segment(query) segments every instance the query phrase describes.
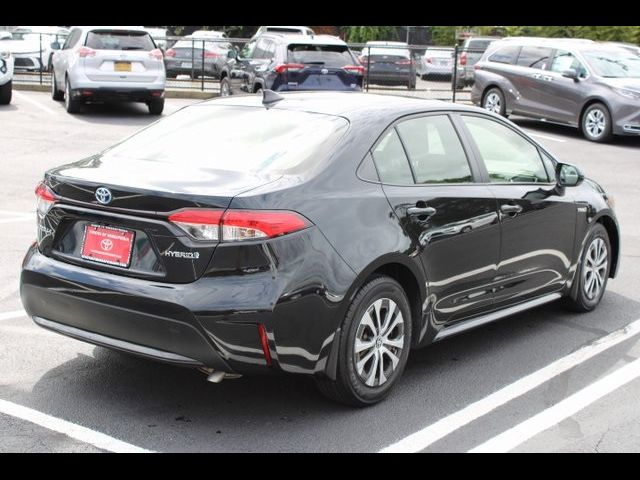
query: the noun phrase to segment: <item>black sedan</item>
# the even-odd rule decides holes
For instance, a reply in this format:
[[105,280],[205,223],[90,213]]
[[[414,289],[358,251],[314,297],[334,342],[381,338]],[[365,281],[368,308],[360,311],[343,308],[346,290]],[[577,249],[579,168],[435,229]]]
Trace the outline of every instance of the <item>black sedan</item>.
[[212,382],[241,374],[291,373],[312,376],[324,395],[352,405],[368,405],[382,400],[399,380],[411,350],[492,321],[559,299],[575,310],[588,311],[596,308],[619,264],[619,232],[610,196],[575,167],[558,161],[509,121],[477,108],[424,100],[343,92],[277,94],[266,90],[263,96],[230,97],[204,102],[184,109],[97,155],[48,171],[37,189],[38,238],[24,258],[20,293],[27,312],[39,326],[81,340],[154,359],[205,370]]

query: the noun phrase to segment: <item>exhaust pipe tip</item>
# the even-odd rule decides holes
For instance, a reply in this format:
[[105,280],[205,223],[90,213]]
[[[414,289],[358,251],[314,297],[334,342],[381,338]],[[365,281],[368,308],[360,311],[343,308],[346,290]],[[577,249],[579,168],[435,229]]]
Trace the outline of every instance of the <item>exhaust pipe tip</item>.
[[221,382],[225,379],[232,379],[241,378],[242,375],[234,373],[229,373],[222,371],[215,371],[211,368],[201,367],[198,369],[207,375],[207,381],[212,383],[216,383],[216,384]]

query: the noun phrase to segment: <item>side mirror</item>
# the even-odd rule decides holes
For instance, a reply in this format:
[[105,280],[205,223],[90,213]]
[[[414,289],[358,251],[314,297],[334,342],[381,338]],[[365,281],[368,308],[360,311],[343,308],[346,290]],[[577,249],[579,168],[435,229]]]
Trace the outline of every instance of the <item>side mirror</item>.
[[562,75],[564,77],[573,79],[574,81],[578,81],[578,72],[574,69],[568,69],[563,72]]
[[563,187],[571,187],[579,185],[584,179],[584,175],[576,166],[568,164],[558,163],[556,167],[557,181],[558,186]]
[[230,59],[237,59],[238,55],[238,52],[233,48],[227,51],[227,58]]
[[55,41],[51,43],[51,49],[54,50],[59,50],[61,49],[61,45],[56,41]]

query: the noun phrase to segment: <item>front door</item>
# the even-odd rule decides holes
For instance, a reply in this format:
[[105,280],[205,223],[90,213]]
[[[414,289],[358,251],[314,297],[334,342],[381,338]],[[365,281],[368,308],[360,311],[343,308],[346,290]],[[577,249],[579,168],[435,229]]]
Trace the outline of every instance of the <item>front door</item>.
[[406,252],[417,260],[426,271],[429,300],[435,322],[441,324],[456,321],[491,309],[493,301],[492,289],[499,256],[499,242],[500,230],[495,199],[489,188],[475,183],[476,169],[471,163],[448,114],[441,113],[409,118],[398,123],[375,146],[372,153],[387,197],[401,225],[416,247],[415,252]]
[[553,161],[533,143],[507,125],[486,116],[465,114],[461,116],[477,149],[477,154],[481,159],[490,183],[490,189],[497,200],[501,229],[501,252],[495,287],[495,306],[499,307],[560,290],[569,277],[573,254],[576,219],[576,206],[572,197],[556,185]]

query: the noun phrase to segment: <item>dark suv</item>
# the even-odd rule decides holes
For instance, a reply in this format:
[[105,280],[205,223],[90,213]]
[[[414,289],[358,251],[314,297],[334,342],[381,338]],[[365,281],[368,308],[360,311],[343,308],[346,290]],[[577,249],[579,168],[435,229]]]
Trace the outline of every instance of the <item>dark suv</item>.
[[640,135],[640,57],[620,47],[600,44],[589,40],[569,39],[511,38],[492,43],[476,66],[475,83],[470,96],[474,103],[501,115],[517,114],[556,123],[578,127],[588,140],[599,142],[610,140],[613,135]]
[[261,35],[247,43],[241,51],[230,50],[228,61],[221,71],[221,96],[243,93],[256,93],[266,89],[277,91],[327,90],[361,90],[364,70],[352,53],[345,42],[335,37],[326,35],[304,36],[295,36],[273,33]]

